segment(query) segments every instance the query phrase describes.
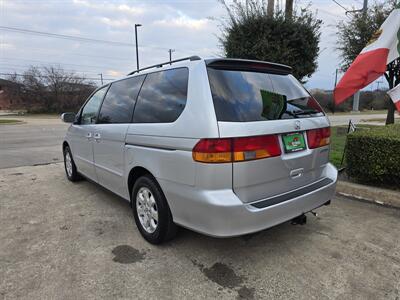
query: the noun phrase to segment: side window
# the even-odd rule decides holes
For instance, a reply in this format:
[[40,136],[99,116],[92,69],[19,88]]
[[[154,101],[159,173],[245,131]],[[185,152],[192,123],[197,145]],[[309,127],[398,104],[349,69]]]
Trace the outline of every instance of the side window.
[[100,110],[98,123],[102,124],[113,123],[130,123],[132,118],[133,109],[139,91],[145,76],[140,76],[119,81],[112,84],[106,95]]
[[88,124],[95,124],[98,112],[105,93],[107,91],[107,87],[104,87],[96,92],[89,100],[85,105],[82,110],[81,118],[79,123],[83,125]]
[[139,95],[135,109],[133,119],[133,123],[163,123],[174,122],[182,112],[186,104],[187,99],[188,79],[188,68],[179,68],[170,70],[152,73],[147,75]]

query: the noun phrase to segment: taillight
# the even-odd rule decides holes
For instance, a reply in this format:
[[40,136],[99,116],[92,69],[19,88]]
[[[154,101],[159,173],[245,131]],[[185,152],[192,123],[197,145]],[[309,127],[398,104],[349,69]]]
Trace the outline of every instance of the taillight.
[[196,145],[193,150],[193,160],[201,162],[212,163],[235,162],[246,161],[264,158],[277,156],[281,155],[281,150],[279,144],[277,135],[268,135],[266,136],[261,136],[237,138],[219,139],[201,139]]
[[232,146],[231,139],[201,139],[196,145],[193,149],[192,156],[195,161],[211,163],[217,163],[232,162]]
[[233,161],[243,161],[278,156],[281,154],[281,150],[279,144],[277,135],[269,135],[265,136],[247,137],[233,139]]
[[325,127],[327,128],[323,128],[308,130],[307,132],[307,136],[308,146],[311,150],[312,149],[328,145],[330,144],[330,136],[331,134],[330,127]]

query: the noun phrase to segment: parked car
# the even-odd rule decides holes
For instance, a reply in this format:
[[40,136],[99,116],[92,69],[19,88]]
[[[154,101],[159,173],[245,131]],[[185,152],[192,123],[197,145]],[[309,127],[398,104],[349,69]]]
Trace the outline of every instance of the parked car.
[[66,113],[61,116],[63,120],[72,123],[67,132],[63,146],[66,175],[69,180],[75,181],[84,176],[101,185],[130,202],[137,227],[146,240],[155,244],[171,239],[176,233],[177,225],[205,234],[217,237],[231,237],[259,231],[298,217],[330,202],[334,194],[338,171],[329,163],[330,125],[328,119],[317,102],[291,74],[291,67],[260,61],[229,59],[205,59],[190,57],[133,72],[124,78],[102,86],[91,95],[77,114]]

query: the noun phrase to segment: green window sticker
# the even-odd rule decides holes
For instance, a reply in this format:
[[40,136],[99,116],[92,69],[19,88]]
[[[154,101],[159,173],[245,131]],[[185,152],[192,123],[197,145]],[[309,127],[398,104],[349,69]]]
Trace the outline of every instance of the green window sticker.
[[286,96],[276,93],[265,90],[260,90],[262,100],[263,108],[261,115],[264,118],[270,120],[278,119],[285,109],[286,100]]

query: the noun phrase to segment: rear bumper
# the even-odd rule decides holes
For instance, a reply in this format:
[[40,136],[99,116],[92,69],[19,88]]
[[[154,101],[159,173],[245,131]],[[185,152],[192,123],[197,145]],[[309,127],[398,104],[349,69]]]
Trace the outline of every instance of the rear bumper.
[[286,199],[282,202],[264,207],[260,203],[266,203],[268,199],[258,201],[254,203],[243,203],[234,193],[231,189],[217,190],[202,190],[192,186],[182,185],[163,180],[158,180],[168,200],[174,220],[178,224],[182,226],[207,235],[218,237],[228,237],[242,235],[262,230],[287,221],[321,206],[331,199],[334,195],[337,179],[337,171],[335,167],[328,163],[323,174],[327,184],[319,187],[318,185],[311,191],[304,189],[305,193],[300,195],[292,192],[293,198]]

